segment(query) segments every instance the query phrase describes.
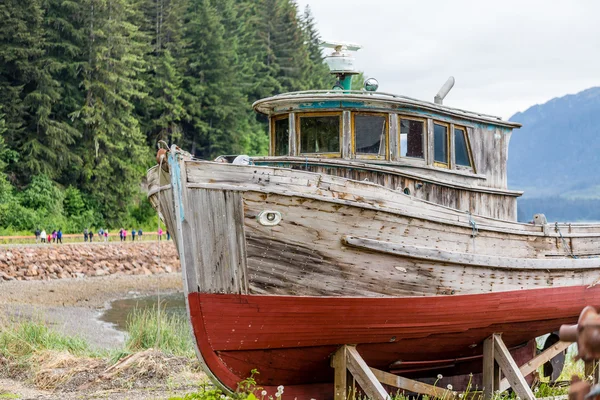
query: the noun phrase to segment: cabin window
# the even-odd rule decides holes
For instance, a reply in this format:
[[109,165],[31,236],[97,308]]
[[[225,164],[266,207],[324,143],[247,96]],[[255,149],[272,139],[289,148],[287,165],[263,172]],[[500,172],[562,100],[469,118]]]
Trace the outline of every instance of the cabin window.
[[448,126],[434,123],[434,164],[436,164],[447,167],[449,165],[448,160]]
[[454,130],[455,154],[455,161],[458,166],[472,167],[471,158],[470,158],[468,141],[465,129],[456,127]]
[[403,157],[424,158],[424,128],[425,126],[424,121],[401,118],[400,123],[400,155]]
[[355,151],[356,155],[367,155],[385,158],[386,154],[387,132],[387,119],[385,115],[353,114],[354,120],[354,129]]
[[280,118],[273,118],[273,129],[272,150],[274,156],[281,156],[289,154],[289,118],[287,116]]
[[299,121],[300,143],[300,153],[340,153],[340,138],[341,116],[337,115],[307,116],[300,116]]

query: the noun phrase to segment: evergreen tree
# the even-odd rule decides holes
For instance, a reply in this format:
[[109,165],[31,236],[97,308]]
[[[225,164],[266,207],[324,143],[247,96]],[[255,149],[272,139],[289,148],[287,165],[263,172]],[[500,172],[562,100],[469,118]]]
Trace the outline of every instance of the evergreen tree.
[[54,208],[57,218],[72,217],[75,225],[99,212],[111,224],[146,206],[131,207],[141,198],[138,187],[157,140],[177,142],[198,156],[210,158],[220,154],[265,154],[268,147],[267,119],[250,109],[253,101],[287,91],[331,87],[319,46],[319,37],[309,8],[300,16],[293,0],[37,0],[4,0],[0,5],[0,152],[0,225],[28,229],[33,222],[50,217],[27,207],[37,207],[35,190],[62,197],[57,188],[67,188],[65,201]]
[[210,158],[222,154],[239,154],[242,149],[241,141],[243,124],[240,116],[245,116],[244,109],[246,100],[238,86],[239,72],[235,67],[235,57],[229,50],[224,26],[217,10],[209,0],[195,1],[189,10],[190,18],[186,31],[186,37],[190,44],[188,55],[189,64],[185,80],[186,91],[188,95],[188,112],[192,119],[185,133],[185,138],[192,153],[205,158]]
[[53,77],[59,66],[47,51],[48,44],[46,28],[44,22],[45,10],[40,0],[21,2],[11,0],[0,5],[0,13],[9,17],[0,30],[0,49],[3,69],[0,87],[0,95],[6,99],[4,107],[9,119],[9,130],[7,138],[11,148],[20,154],[20,161],[8,167],[26,181],[33,175],[43,173],[55,178],[60,176],[63,167],[76,160],[68,146],[74,143],[79,134],[69,123],[56,117],[54,109],[61,100],[61,83]]
[[138,120],[134,114],[134,100],[145,98],[144,83],[139,78],[145,67],[143,56],[146,51],[147,40],[134,23],[141,17],[129,0],[85,0],[81,2],[87,10],[83,23],[86,40],[85,55],[86,61],[82,62],[82,86],[85,92],[84,102],[81,109],[71,115],[78,120],[84,135],[79,150],[83,157],[82,187],[98,201],[101,210],[107,219],[114,222],[124,215],[128,203],[136,192],[137,186],[147,162],[149,154]]
[[145,79],[148,83],[149,96],[138,107],[142,116],[142,125],[151,147],[155,147],[157,140],[165,140],[169,142],[178,141],[181,136],[183,122],[189,119],[184,101],[184,94],[182,88],[185,59],[185,43],[183,39],[184,19],[187,4],[187,0],[147,0],[144,7],[145,19],[144,31],[151,40],[151,52],[146,55],[146,61],[150,68],[147,73]]
[[329,74],[329,69],[325,63],[320,43],[322,42],[318,31],[316,28],[316,23],[308,4],[305,8],[302,18],[302,25],[305,36],[305,40],[310,60],[309,81],[310,86],[315,89],[330,89],[335,83],[335,79]]

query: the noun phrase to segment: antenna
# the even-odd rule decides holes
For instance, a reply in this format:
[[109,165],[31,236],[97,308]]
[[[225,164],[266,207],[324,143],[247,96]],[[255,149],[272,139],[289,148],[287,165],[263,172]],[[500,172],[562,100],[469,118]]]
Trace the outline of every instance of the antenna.
[[360,73],[354,69],[354,58],[350,52],[358,51],[362,46],[350,43],[329,41],[323,41],[319,44],[325,48],[334,49],[333,52],[325,57],[325,61],[329,67],[331,73],[337,76],[338,81],[334,87],[334,89],[350,90],[351,88],[352,75]]
[[357,44],[343,42],[327,41],[323,41],[320,43],[321,47],[334,49],[337,51],[347,50],[350,51],[357,51],[362,48],[362,46]]

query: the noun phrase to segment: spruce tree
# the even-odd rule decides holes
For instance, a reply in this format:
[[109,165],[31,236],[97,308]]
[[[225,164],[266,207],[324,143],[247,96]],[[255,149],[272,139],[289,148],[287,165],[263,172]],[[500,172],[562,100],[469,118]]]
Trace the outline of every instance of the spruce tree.
[[229,50],[224,26],[217,8],[208,0],[194,1],[189,12],[190,19],[186,29],[186,38],[190,44],[187,55],[189,62],[185,80],[186,92],[188,96],[188,112],[192,119],[185,132],[185,138],[189,149],[199,157],[209,158],[222,154],[239,154],[243,148],[241,142],[243,123],[241,123],[246,100],[239,87],[239,72],[235,66],[235,57]]
[[184,101],[184,94],[182,88],[184,67],[186,62],[185,55],[185,42],[182,37],[188,0],[146,0],[143,7],[145,19],[142,28],[146,34],[150,38],[151,50],[146,56],[146,62],[148,68],[145,78],[148,88],[149,95],[144,101],[138,102],[138,109],[141,114],[142,126],[151,147],[155,146],[158,140],[165,140],[170,143],[179,141],[184,121],[188,120],[188,116]]
[[83,133],[80,151],[83,157],[82,186],[99,204],[100,209],[108,220],[114,222],[123,216],[134,194],[148,161],[149,152],[134,111],[134,101],[146,97],[144,83],[139,77],[145,67],[143,56],[147,48],[147,40],[134,23],[140,19],[139,11],[127,0],[83,0],[83,4],[87,11],[84,18],[84,31],[86,35],[85,60],[81,65],[84,102],[79,110],[72,115],[78,120]]
[[23,181],[27,181],[34,174],[44,174],[57,179],[67,164],[78,161],[69,148],[79,136],[79,132],[71,126],[70,122],[57,116],[56,109],[62,100],[61,82],[54,77],[60,66],[49,52],[48,28],[45,23],[47,3],[43,3],[39,0],[20,2],[10,0],[0,5],[0,13],[7,18],[0,29],[0,56],[2,68],[0,82],[0,97],[6,99],[4,109],[8,117],[8,128],[7,139],[12,149],[20,154],[20,161],[8,167]]
[[335,83],[335,79],[329,74],[329,69],[325,63],[320,43],[322,42],[318,31],[316,28],[316,23],[309,5],[307,5],[304,10],[301,21],[310,61],[310,67],[308,75],[309,85],[316,90],[321,89],[330,89]]

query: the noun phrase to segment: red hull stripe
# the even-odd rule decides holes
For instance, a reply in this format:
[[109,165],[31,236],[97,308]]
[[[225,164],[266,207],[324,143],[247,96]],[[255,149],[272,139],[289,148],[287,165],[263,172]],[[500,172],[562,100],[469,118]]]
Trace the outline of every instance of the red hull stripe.
[[189,298],[191,319],[199,348],[209,368],[228,387],[235,388],[238,381],[246,377],[252,368],[259,368],[259,381],[266,385],[300,385],[289,390],[302,395],[297,398],[327,398],[331,396],[329,356],[340,344],[357,344],[359,352],[370,366],[387,369],[394,361],[444,360],[481,354],[481,341],[492,333],[503,332],[503,338],[508,346],[514,347],[542,334],[556,330],[563,323],[575,323],[582,308],[587,305],[600,306],[600,288],[580,286],[470,295],[400,298],[359,298],[239,295],[190,293]]

